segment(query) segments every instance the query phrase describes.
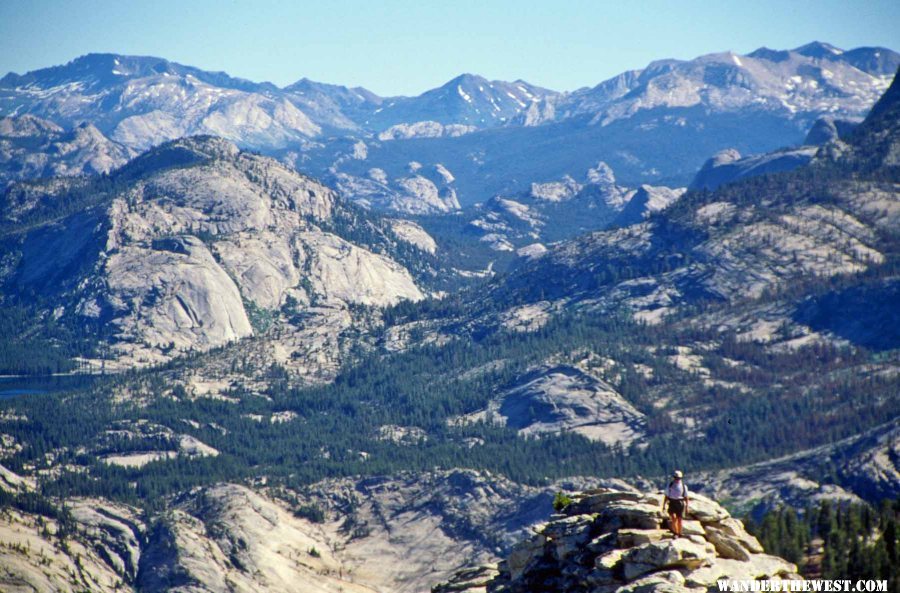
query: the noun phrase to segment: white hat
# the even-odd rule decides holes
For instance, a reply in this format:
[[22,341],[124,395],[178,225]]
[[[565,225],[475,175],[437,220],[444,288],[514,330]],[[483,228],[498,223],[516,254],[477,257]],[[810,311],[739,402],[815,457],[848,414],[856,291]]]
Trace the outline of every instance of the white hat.
[[673,474],[674,477],[677,478],[682,478],[683,476],[683,475],[682,471],[678,470],[675,470]]

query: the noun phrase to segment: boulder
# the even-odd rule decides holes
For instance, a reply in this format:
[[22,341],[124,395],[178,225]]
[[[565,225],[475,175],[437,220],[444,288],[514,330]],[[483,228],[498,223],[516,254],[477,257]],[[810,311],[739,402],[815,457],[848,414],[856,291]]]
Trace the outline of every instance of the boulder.
[[656,572],[637,579],[623,586],[620,586],[615,592],[620,593],[683,593],[693,590],[685,584],[685,578],[679,571],[673,570]]
[[709,524],[707,528],[718,530],[730,537],[740,542],[741,545],[752,553],[763,553],[764,549],[757,539],[757,538],[747,533],[743,524],[740,520],[730,517],[718,522]]
[[625,492],[604,488],[599,488],[579,494],[573,496],[574,502],[566,508],[566,513],[571,515],[580,514],[598,513],[607,507],[610,503],[628,501],[635,502],[641,502],[645,496],[638,492]]
[[703,526],[700,521],[690,520],[682,520],[682,534],[686,536],[695,536],[704,537],[706,534]]
[[506,567],[512,580],[520,578],[531,564],[536,560],[544,556],[544,548],[548,538],[539,534],[528,540],[521,542],[515,546],[508,556]]
[[500,574],[498,568],[497,564],[489,564],[463,569],[458,571],[445,583],[440,584],[432,588],[432,593],[482,593],[486,592],[488,584]]
[[671,539],[672,535],[668,530],[658,529],[620,529],[617,533],[617,545],[621,548],[630,548],[653,542],[657,542],[666,539]]
[[707,538],[715,547],[718,555],[723,558],[745,561],[750,561],[751,552],[743,545],[739,539],[729,534],[724,530],[716,528],[714,524],[709,524],[707,528]]
[[573,552],[585,546],[591,539],[594,526],[594,517],[590,515],[582,515],[569,517],[550,523],[540,532],[552,546],[558,559],[563,559]]
[[614,549],[618,546],[618,535],[614,532],[609,533],[605,533],[592,539],[585,548],[590,552],[596,555],[601,555]]
[[707,538],[714,546],[718,555],[723,558],[744,561],[749,561],[751,557],[750,552],[746,549],[736,540],[716,530],[710,529],[707,533]]
[[791,576],[797,572],[797,566],[780,558],[764,554],[753,554],[748,561],[720,558],[716,558],[707,565],[684,573],[686,584],[690,586],[703,587],[715,587],[718,580],[724,578],[738,580],[752,580]]
[[585,584],[594,588],[603,587],[608,587],[613,586],[617,587],[622,584],[616,579],[615,572],[612,570],[604,568],[595,568],[586,575],[585,579]]
[[622,558],[625,577],[628,581],[648,571],[664,568],[678,567],[695,569],[712,560],[715,556],[715,548],[709,543],[702,545],[683,538],[649,543],[630,549]]
[[623,528],[648,529],[659,529],[662,521],[662,514],[659,506],[651,504],[626,500],[609,503],[601,512],[599,520],[603,531],[610,531]]
[[623,549],[616,549],[595,558],[594,564],[597,569],[606,570],[612,570],[618,565],[627,551]]
[[699,521],[704,524],[710,522],[716,522],[721,521],[730,517],[729,513],[717,503],[710,499],[704,496],[696,494],[691,494],[688,509],[688,517]]
[[625,579],[629,581],[647,573],[653,572],[659,568],[651,563],[631,562],[623,563],[622,572]]

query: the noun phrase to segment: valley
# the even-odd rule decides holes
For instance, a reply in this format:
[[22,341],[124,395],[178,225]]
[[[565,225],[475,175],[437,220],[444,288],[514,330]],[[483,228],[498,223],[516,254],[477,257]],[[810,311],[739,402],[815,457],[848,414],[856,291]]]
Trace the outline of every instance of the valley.
[[[97,54],[0,82],[0,373],[39,377],[60,374],[72,383],[44,388],[40,382],[0,396],[0,586],[13,591],[422,591],[464,575],[515,591],[547,544],[516,544],[538,531],[564,537],[660,526],[589,524],[580,512],[548,522],[557,492],[578,492],[601,513],[608,491],[640,507],[676,466],[687,470],[691,487],[743,518],[821,501],[875,504],[900,497],[900,336],[897,332],[900,248],[900,81],[891,83],[900,55],[881,47],[847,50],[816,42],[793,50],[714,54],[689,61],[664,60],[570,94],[466,74],[418,97],[394,98],[304,79],[283,89],[152,58]],[[690,582],[698,588],[739,553],[717,538],[728,513],[716,504],[688,553],[711,563]],[[770,575],[797,572],[755,546],[741,527],[738,536]],[[615,570],[645,570],[646,559],[620,565],[610,556],[603,586],[624,586]],[[534,553],[518,569],[492,563]]]

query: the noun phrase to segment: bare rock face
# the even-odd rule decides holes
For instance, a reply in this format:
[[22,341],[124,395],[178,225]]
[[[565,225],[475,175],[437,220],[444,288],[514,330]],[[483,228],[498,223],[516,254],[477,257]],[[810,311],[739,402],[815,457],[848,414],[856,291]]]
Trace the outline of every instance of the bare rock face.
[[824,145],[838,140],[849,135],[858,124],[859,122],[851,120],[844,120],[827,117],[822,117],[815,121],[804,140],[804,145]]
[[419,163],[410,163],[408,169],[409,175],[390,179],[384,170],[377,168],[370,169],[364,177],[342,172],[334,172],[334,182],[338,189],[351,200],[368,208],[381,209],[403,214],[421,215],[452,212],[461,209],[454,184],[455,178],[451,172],[440,163],[424,167]]
[[358,593],[371,592],[375,589],[354,583],[350,577],[344,578],[341,565],[330,548],[328,541],[305,521],[294,517],[284,509],[244,487],[233,485],[221,485],[202,490],[165,515],[151,534],[143,558],[138,587],[143,591],[191,592],[196,591],[220,592],[233,591],[319,593],[343,591]]
[[[118,323],[121,330],[120,337],[153,346],[165,346],[169,343],[182,350],[197,346],[204,348],[219,345],[250,335],[252,328],[243,307],[239,290],[229,276],[217,263],[203,242],[195,237],[188,236],[166,244],[172,251],[148,249],[136,246],[128,246],[111,256],[106,262],[105,269],[109,290],[109,303],[124,314]],[[156,301],[148,308],[143,303],[154,297]],[[137,320],[128,314],[137,313]]]
[[314,291],[329,300],[342,302],[381,306],[394,304],[400,300],[420,300],[424,297],[405,268],[388,258],[356,246],[335,235],[312,231],[301,235],[300,240],[310,255],[308,266],[311,274]]
[[727,149],[716,154],[705,163],[691,183],[691,189],[700,189],[713,190],[722,185],[746,178],[792,170],[807,164],[814,158],[818,150],[817,142],[807,142],[807,145],[784,149],[765,154],[742,157],[736,149]]
[[88,123],[80,124],[68,132],[52,122],[29,115],[0,118],[0,185],[16,180],[46,177],[97,174],[105,174],[124,164],[134,153],[131,149],[106,137],[95,127]]
[[[416,175],[401,179],[397,183],[404,192],[417,200],[419,212],[447,212],[461,208],[454,192],[452,189],[442,190],[431,180],[422,175]],[[412,203],[407,210],[416,213],[409,208],[413,208]]]
[[305,141],[321,133],[321,128],[285,96],[273,96],[272,85],[258,85],[219,73],[207,72],[155,58],[90,53],[61,67],[6,77],[2,85],[5,98],[19,104],[23,111],[48,118],[67,127],[85,121],[95,124],[114,140],[137,150],[143,150],[166,141],[195,134],[215,134],[240,143],[244,146],[277,147]]
[[469,217],[467,230],[480,234],[479,239],[496,251],[517,251],[524,259],[539,255],[546,249],[536,252],[528,248],[533,245],[552,243],[586,231],[604,228],[611,224],[626,225],[642,219],[669,206],[681,196],[684,190],[645,186],[639,190],[617,184],[613,170],[602,160],[576,178],[567,174],[555,180],[531,182],[528,189],[511,194],[496,195],[466,212]]
[[[632,116],[642,111],[662,108],[701,106],[713,112],[727,112],[732,110],[785,112],[793,114],[814,112],[823,92],[840,86],[849,89],[836,103],[835,109],[844,114],[857,114],[888,87],[898,59],[895,53],[885,50],[891,58],[886,63],[871,67],[853,58],[853,52],[846,52],[823,43],[815,42],[785,52],[761,48],[749,54],[740,56],[730,52],[705,55],[686,62],[666,60],[651,63],[643,70],[623,73],[590,89],[577,91],[566,97],[556,111],[570,116],[593,113],[593,123],[604,125]],[[875,48],[860,52],[879,55]]]
[[421,226],[411,221],[400,219],[391,220],[392,229],[399,239],[412,245],[424,252],[433,255],[437,252],[438,247],[436,242],[433,237],[426,232]]
[[[347,479],[329,480],[297,492],[294,505],[316,506],[324,517],[314,522],[300,516],[282,499],[235,484],[219,484],[182,493],[171,506],[148,522],[140,549],[134,548],[120,518],[100,516],[86,502],[76,510],[100,527],[109,526],[108,548],[118,541],[123,566],[139,566],[122,570],[137,577],[126,581],[142,592],[338,592],[420,593],[464,567],[476,564],[480,567],[460,572],[455,586],[444,591],[481,591],[499,572],[494,560],[539,521],[552,497],[552,491],[566,485],[556,484],[541,488],[525,486],[481,472],[458,470],[357,480]],[[591,520],[572,516],[570,524],[556,528],[560,534],[584,533]],[[560,546],[575,540],[560,536]],[[579,488],[592,483],[578,480]]]
[[624,226],[640,222],[653,214],[664,210],[678,200],[686,192],[685,188],[656,187],[645,184],[636,190],[615,221],[615,225]]
[[496,399],[490,402],[486,410],[467,415],[459,419],[460,423],[486,421],[517,429],[520,435],[527,436],[565,432],[573,432],[611,446],[617,443],[627,445],[643,436],[643,415],[624,399],[613,387],[577,368],[565,365],[538,368],[520,378]]
[[376,253],[339,236],[346,226],[326,231],[344,207],[334,192],[268,158],[240,152],[235,145],[222,139],[203,137],[178,140],[153,150],[132,161],[115,175],[116,185],[108,201],[58,223],[59,230],[40,229],[24,243],[22,260],[12,280],[20,286],[38,286],[40,290],[71,291],[71,311],[103,319],[114,328],[114,348],[120,358],[136,364],[158,362],[171,355],[221,346],[254,334],[252,314],[277,311],[289,300],[301,309],[314,303],[338,309],[353,304],[386,306],[404,299],[418,300],[424,297],[408,271],[384,252]]
[[449,124],[445,126],[438,122],[434,121],[422,121],[410,124],[404,123],[393,125],[378,134],[379,140],[387,141],[394,140],[402,140],[416,138],[426,138],[457,137],[477,130],[476,126],[459,124]]
[[12,593],[43,591],[90,591],[100,593],[119,591],[130,591],[138,572],[142,541],[145,528],[135,509],[96,499],[73,499],[68,502],[69,517],[64,528],[59,517],[48,517],[20,510],[10,506],[4,510],[0,524],[0,590]]
[[452,581],[439,584],[432,588],[432,593],[486,593],[488,584],[499,574],[496,564],[488,564],[458,571],[454,576]]
[[569,199],[576,195],[582,188],[575,180],[566,175],[561,181],[548,182],[544,183],[532,183],[530,193],[533,198],[553,202],[557,202]]
[[638,591],[682,592],[714,586],[717,579],[797,578],[797,567],[779,558],[764,554],[757,540],[745,532],[742,524],[713,501],[700,496],[692,497],[690,514],[685,523],[682,538],[675,538],[663,524],[665,520],[661,508],[661,496],[605,488],[574,494],[574,501],[530,538],[518,544],[498,567],[499,574],[485,584],[478,580],[467,589],[471,574],[490,574],[490,566],[480,573],[470,570],[433,591],[485,591],[489,593],[511,593],[550,590],[562,593],[580,591],[619,593]]

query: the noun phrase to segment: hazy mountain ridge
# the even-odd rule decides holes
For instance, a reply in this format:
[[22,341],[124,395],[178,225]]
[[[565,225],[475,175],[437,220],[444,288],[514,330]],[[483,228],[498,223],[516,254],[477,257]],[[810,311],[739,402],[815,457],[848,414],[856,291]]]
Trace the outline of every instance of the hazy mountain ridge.
[[115,140],[137,149],[145,149],[168,140],[200,133],[216,134],[252,147],[278,147],[290,142],[301,142],[319,134],[320,128],[290,102],[283,98],[273,85],[252,83],[220,73],[211,73],[160,59],[102,54],[89,54],[64,65],[20,75],[10,74],[0,80],[0,105],[6,115],[31,113],[68,127],[87,121]]
[[90,124],[80,124],[68,133],[54,123],[31,116],[26,115],[19,117],[7,117],[0,119],[0,186],[16,180],[75,175],[88,175],[105,174],[122,165],[135,155],[134,151],[105,137],[97,128]]
[[[444,126],[460,128],[448,135],[460,134],[467,125],[477,129],[530,127],[569,123],[577,130],[589,123],[609,124],[649,112],[631,127],[646,132],[655,128],[692,127],[709,115],[748,110],[791,122],[803,132],[818,116],[849,117],[862,115],[888,85],[900,57],[886,48],[859,48],[844,52],[821,43],[786,51],[759,50],[743,57],[732,53],[712,54],[688,61],[664,60],[650,64],[646,69],[625,73],[591,88],[561,94],[520,81],[490,81],[468,73],[415,97],[380,97],[364,89],[319,83],[303,79],[283,89],[177,64],[160,58],[91,54],[63,65],[18,75],[10,73],[0,81],[0,110],[7,115],[30,113],[69,128],[87,120],[112,139],[139,150],[176,137],[200,133],[218,134],[246,147],[270,151],[292,147],[315,151],[311,138],[330,143],[322,132],[368,136],[395,127],[399,139],[437,132],[409,131]],[[562,130],[524,134],[526,138],[574,132]],[[405,159],[443,162],[453,169],[455,163],[422,157]],[[605,142],[591,138],[591,144],[606,152]],[[589,158],[610,160],[611,155],[596,153]],[[774,148],[787,139],[783,136],[764,149]],[[610,163],[619,171],[620,162]]]
[[646,69],[621,75],[590,90],[575,92],[561,109],[572,116],[590,115],[592,123],[606,124],[639,111],[668,107],[689,107],[701,104],[712,110],[732,111],[739,108],[784,110],[794,114],[814,112],[862,113],[883,93],[900,63],[900,55],[884,48],[858,48],[847,55],[840,49],[823,50],[828,44],[814,43],[793,50],[773,53],[761,50],[742,56],[729,52],[705,55],[689,61],[665,60],[651,63]]

